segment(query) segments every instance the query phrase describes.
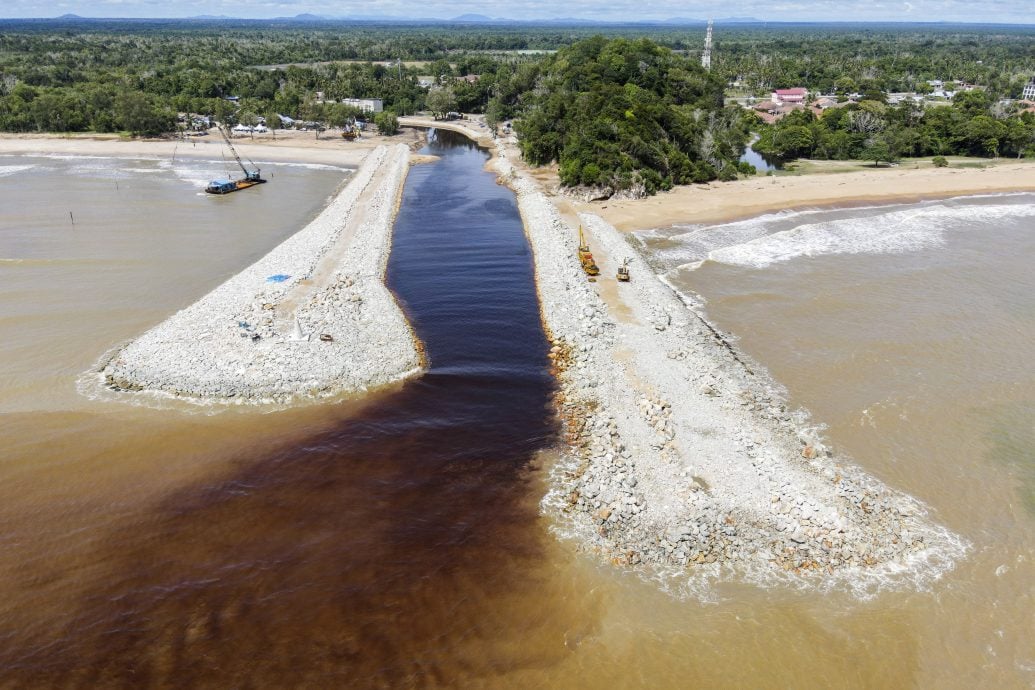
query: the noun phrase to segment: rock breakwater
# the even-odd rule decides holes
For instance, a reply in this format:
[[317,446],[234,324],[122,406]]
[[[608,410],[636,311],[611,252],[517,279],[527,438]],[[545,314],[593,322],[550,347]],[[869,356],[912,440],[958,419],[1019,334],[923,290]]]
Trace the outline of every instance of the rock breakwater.
[[[865,597],[891,582],[909,581],[918,586],[949,569],[965,550],[962,540],[932,521],[919,501],[889,488],[828,448],[804,411],[788,411],[782,390],[654,273],[620,233],[597,216],[581,215],[604,275],[595,285],[588,282],[576,259],[577,234],[535,182],[516,169],[500,141],[494,166],[516,192],[534,256],[542,311],[553,345],[550,353],[561,387],[556,400],[566,427],[566,447],[552,474],[543,509],[556,518],[557,529],[619,566],[768,583],[776,579],[826,587],[843,586]],[[622,285],[607,277],[623,259],[629,259],[633,281]]]
[[401,145],[372,150],[340,194],[311,222],[260,260],[118,351],[101,370],[105,385],[117,391],[156,392],[198,401],[266,403],[355,392],[383,385],[419,371],[422,364],[421,348],[403,313],[383,281],[391,244],[392,224],[408,168],[408,147]]

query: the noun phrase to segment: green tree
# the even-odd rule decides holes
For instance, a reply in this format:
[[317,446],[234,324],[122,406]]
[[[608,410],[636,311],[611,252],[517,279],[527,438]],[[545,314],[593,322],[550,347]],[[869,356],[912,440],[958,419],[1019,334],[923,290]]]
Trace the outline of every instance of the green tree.
[[962,134],[972,154],[993,157],[998,156],[1001,139],[1006,135],[1006,128],[1004,124],[986,115],[979,115],[966,122],[962,129]]
[[140,92],[128,91],[119,94],[115,99],[114,106],[115,120],[119,127],[135,135],[147,135],[152,136],[175,130],[175,116],[172,112],[159,108],[149,96]]
[[878,167],[880,162],[894,163],[897,159],[887,135],[879,134],[873,136],[868,139],[860,157],[864,160],[874,160],[874,167]]
[[451,87],[432,87],[425,99],[426,107],[437,117],[443,117],[449,112],[453,111],[456,107],[456,97]]
[[392,111],[384,111],[375,115],[374,120],[380,134],[388,136],[394,135],[399,132],[399,122],[397,116]]

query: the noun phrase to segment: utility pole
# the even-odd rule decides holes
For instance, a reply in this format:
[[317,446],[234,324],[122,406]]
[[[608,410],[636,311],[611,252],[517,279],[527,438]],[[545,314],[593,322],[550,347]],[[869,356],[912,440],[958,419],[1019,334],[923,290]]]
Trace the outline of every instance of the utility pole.
[[713,21],[709,19],[707,27],[704,50],[702,54],[701,63],[703,68],[710,71],[711,65],[712,36],[713,30]]

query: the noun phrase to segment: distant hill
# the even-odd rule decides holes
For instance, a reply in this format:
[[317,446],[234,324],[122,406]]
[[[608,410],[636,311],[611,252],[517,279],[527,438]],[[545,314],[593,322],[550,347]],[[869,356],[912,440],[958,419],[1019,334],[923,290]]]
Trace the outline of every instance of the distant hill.
[[466,13],[453,18],[449,21],[460,22],[490,22],[497,21],[490,17],[480,14],[470,13]]
[[84,17],[71,13],[67,13],[62,15],[54,18],[60,20],[73,20],[84,19]]

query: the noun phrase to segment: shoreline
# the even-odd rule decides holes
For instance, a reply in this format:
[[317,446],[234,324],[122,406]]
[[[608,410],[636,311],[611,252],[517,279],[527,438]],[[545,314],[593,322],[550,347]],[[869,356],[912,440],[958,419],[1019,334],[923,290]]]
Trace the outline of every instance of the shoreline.
[[645,199],[570,203],[581,212],[596,214],[622,232],[634,232],[678,225],[715,225],[729,223],[786,210],[851,208],[894,203],[908,203],[987,194],[1035,192],[1035,162],[1002,163],[992,168],[894,169],[869,170],[830,174],[807,174],[799,176],[754,177],[734,182],[716,182],[677,188]]
[[197,403],[285,404],[293,401],[370,391],[419,373],[425,365],[421,344],[384,280],[395,217],[409,165],[409,148],[402,143],[390,148],[380,146],[369,154],[355,174],[316,218],[257,261],[187,307],[117,350],[100,370],[105,387],[118,393],[158,393]]
[[[783,389],[652,271],[624,234],[596,214],[571,212],[571,205],[544,192],[542,182],[521,162],[512,140],[496,139],[490,165],[515,193],[533,258],[540,307],[559,390],[555,399],[565,438],[549,471],[541,507],[557,536],[575,541],[576,549],[647,576],[677,577],[680,589],[732,578],[762,586],[772,584],[846,590],[862,599],[903,584],[920,588],[953,568],[969,547],[963,540],[929,519],[926,507],[913,498],[886,485],[828,447],[806,410],[788,410]],[[576,260],[577,224],[583,225],[602,272],[591,284]],[[621,285],[612,276],[623,259],[630,260],[633,281]],[[481,144],[480,131],[452,126]]]
[[[71,155],[122,158],[151,158],[166,159],[178,157],[220,160],[226,155],[226,145],[218,133],[184,139],[126,139],[113,135],[96,135],[18,134],[0,133],[0,156],[32,156]],[[273,163],[317,164],[355,168],[378,146],[402,143],[413,146],[420,136],[419,132],[403,132],[392,137],[367,135],[354,142],[343,141],[336,132],[325,132],[318,141],[312,133],[283,131],[275,135],[269,134],[231,138],[235,147],[243,158]]]

